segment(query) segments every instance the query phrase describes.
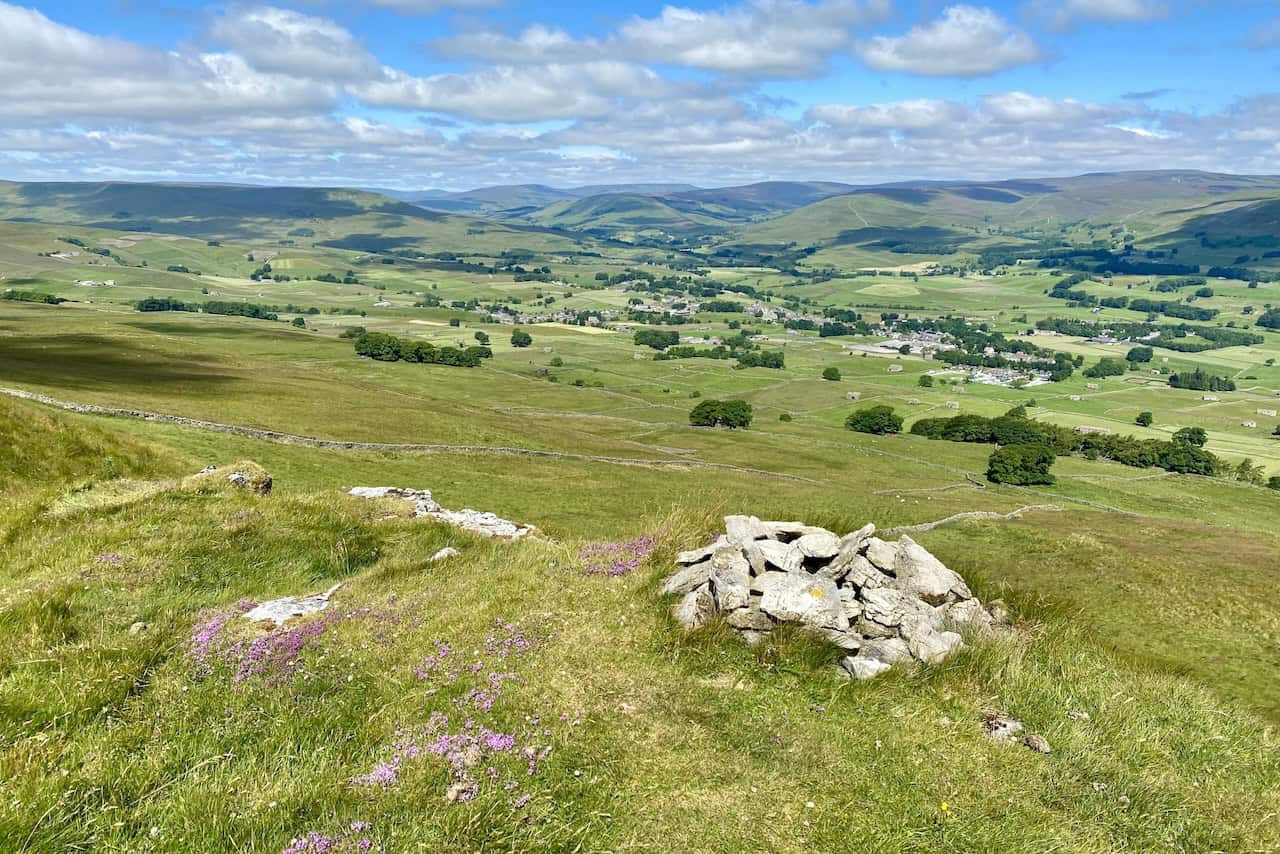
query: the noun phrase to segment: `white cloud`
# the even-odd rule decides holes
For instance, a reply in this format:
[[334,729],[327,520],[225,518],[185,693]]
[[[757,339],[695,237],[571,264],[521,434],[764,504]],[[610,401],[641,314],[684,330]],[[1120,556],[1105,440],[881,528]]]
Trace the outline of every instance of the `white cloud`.
[[877,69],[931,76],[975,77],[992,74],[1010,67],[1037,62],[1041,56],[1039,49],[1027,33],[1013,26],[989,9],[957,4],[945,9],[941,18],[914,28],[901,37],[878,36],[860,43],[856,51],[868,65]]
[[825,66],[830,55],[849,46],[851,30],[883,20],[891,10],[891,0],[826,0],[817,3],[798,0],[754,0],[740,5],[713,11],[666,5],[656,18],[633,17],[623,22],[617,32],[603,38],[575,39],[563,30],[534,25],[514,37],[494,32],[471,32],[439,40],[432,47],[444,56],[473,58],[503,63],[566,63],[612,59],[694,68],[737,75],[797,77],[818,74]]
[[235,7],[229,13],[214,20],[210,33],[215,40],[241,55],[257,70],[303,77],[337,80],[366,79],[380,74],[380,62],[349,32],[332,21],[274,7]]
[[810,120],[844,129],[916,131],[925,131],[944,128],[953,125],[967,115],[968,110],[960,104],[938,99],[914,99],[895,102],[857,106],[841,104],[817,104],[806,113]]
[[493,7],[503,5],[503,0],[366,0],[371,5],[407,15],[420,15],[431,14],[451,9],[482,8]]
[[1169,14],[1169,4],[1163,0],[1066,0],[1062,2],[1050,2],[1046,0],[1038,0],[1032,4],[1032,10],[1049,19],[1058,29],[1069,29],[1082,20],[1096,20],[1112,22],[1138,22],[1159,19]]
[[613,111],[616,100],[624,97],[659,96],[671,87],[650,70],[623,62],[600,61],[575,65],[548,65],[521,67],[499,66],[467,73],[416,77],[388,69],[385,78],[352,88],[352,93],[367,103],[382,106],[438,111],[496,122],[521,122],[601,116]]

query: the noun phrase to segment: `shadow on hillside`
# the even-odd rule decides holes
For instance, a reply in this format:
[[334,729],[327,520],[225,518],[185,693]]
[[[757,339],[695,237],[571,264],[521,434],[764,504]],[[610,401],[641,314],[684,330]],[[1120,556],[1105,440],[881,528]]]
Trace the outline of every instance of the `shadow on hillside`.
[[219,373],[209,363],[215,361],[208,356],[187,356],[180,359],[118,339],[88,334],[69,334],[44,337],[0,337],[0,382],[13,381],[70,389],[99,389],[103,386],[117,386],[123,389],[149,389],[187,384],[196,387],[202,392],[238,379],[235,375]]

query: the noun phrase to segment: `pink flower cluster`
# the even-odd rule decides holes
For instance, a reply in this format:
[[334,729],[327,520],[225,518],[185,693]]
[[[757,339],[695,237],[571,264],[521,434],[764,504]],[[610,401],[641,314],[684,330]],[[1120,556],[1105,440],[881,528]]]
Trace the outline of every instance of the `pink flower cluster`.
[[255,607],[255,603],[248,599],[242,599],[234,605],[225,608],[203,612],[193,629],[188,646],[189,655],[195,664],[197,673],[203,676],[208,675],[213,671],[210,660],[212,649],[220,637],[227,623]]
[[588,545],[580,548],[579,557],[584,565],[583,574],[588,576],[603,575],[614,577],[622,576],[634,572],[656,547],[657,536],[653,534],[646,534],[629,541]]
[[308,832],[305,836],[292,839],[281,854],[368,854],[375,850],[373,841],[363,833],[371,828],[370,822],[356,821],[351,824],[348,831],[335,835]]
[[[496,783],[504,777],[498,765],[508,765],[512,760],[524,766],[525,776],[534,776],[550,752],[551,730],[542,727],[540,716],[528,717],[529,729],[520,735],[503,731],[474,717],[489,714],[501,699],[506,682],[524,682],[520,675],[507,669],[547,637],[522,625],[498,620],[486,638],[482,649],[462,654],[449,644],[441,641],[415,670],[417,678],[437,684],[437,690],[452,686],[461,691],[451,701],[461,717],[453,724],[448,714],[434,710],[425,725],[399,729],[386,757],[367,773],[351,778],[351,785],[387,787],[398,784],[404,764],[428,757],[440,758],[448,766],[452,782],[449,799],[463,802],[478,796],[481,777]],[[512,780],[502,787],[508,793],[520,785]],[[522,807],[528,800],[528,796],[513,798]],[[504,669],[488,669],[500,661]]]

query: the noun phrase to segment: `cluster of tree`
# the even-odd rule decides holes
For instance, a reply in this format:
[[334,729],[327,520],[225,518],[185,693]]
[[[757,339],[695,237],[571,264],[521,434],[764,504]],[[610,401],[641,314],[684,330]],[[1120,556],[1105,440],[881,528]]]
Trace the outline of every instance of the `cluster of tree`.
[[57,305],[68,301],[67,299],[48,294],[33,292],[11,290],[7,290],[0,294],[0,299],[11,301],[39,303],[53,305]]
[[1280,330],[1280,308],[1270,308],[1260,315],[1256,321],[1257,325],[1270,329],[1276,330]]
[[752,423],[753,413],[751,405],[742,400],[720,400],[708,399],[698,403],[689,414],[690,425],[707,427],[722,426],[730,429],[747,428]]
[[1231,279],[1254,282],[1267,282],[1280,281],[1280,273],[1274,273],[1237,266],[1217,266],[1209,268],[1207,272],[1208,277]]
[[719,360],[725,360],[733,357],[732,351],[727,347],[720,345],[710,348],[698,348],[691,345],[676,345],[654,354],[654,361],[660,361],[695,358],[705,358]]
[[344,276],[340,278],[336,274],[328,273],[323,273],[314,277],[315,281],[338,284],[360,284],[359,280],[353,270],[347,270]]
[[1168,441],[1095,433],[1080,434],[1061,426],[1036,421],[1017,414],[1008,414],[991,420],[978,415],[961,415],[953,418],[923,419],[912,425],[911,433],[933,439],[972,443],[995,444],[1005,447],[1024,445],[1047,448],[1059,455],[1077,454],[1093,459],[1103,458],[1134,467],[1156,467],[1175,472],[1211,475],[1223,472],[1223,463],[1202,447],[1208,439],[1202,428],[1182,428]]
[[1052,448],[1042,444],[1022,444],[998,447],[990,456],[988,462],[987,479],[994,483],[1025,486],[1054,484],[1056,480],[1050,469],[1057,458]]
[[462,349],[449,346],[437,347],[427,342],[407,340],[383,333],[370,333],[366,332],[355,338],[354,347],[357,355],[381,361],[401,361],[462,367],[475,367],[480,365],[483,358],[492,358],[492,349],[482,346],[472,346]]
[[1080,289],[1072,289],[1072,286],[1088,279],[1084,274],[1076,274],[1058,281],[1048,295],[1052,298],[1065,300],[1084,307],[1098,306],[1110,308],[1125,309],[1152,314],[1162,314],[1184,320],[1207,321],[1213,319],[1219,312],[1214,309],[1200,308],[1176,301],[1154,300],[1143,298],[1130,298],[1125,296],[1101,298]]
[[739,362],[734,367],[740,369],[756,367],[782,370],[785,366],[783,351],[762,351],[751,350],[735,354]]
[[660,351],[678,344],[679,340],[679,333],[674,331],[645,329],[634,332],[633,341],[638,346],[647,346]]
[[510,340],[511,344],[517,348],[526,348],[532,345],[533,340],[531,335],[527,332],[521,329],[517,329],[513,331]]
[[1176,292],[1181,289],[1189,287],[1199,287],[1207,284],[1206,278],[1198,276],[1188,276],[1166,279],[1162,280],[1156,284],[1154,291],[1161,293],[1165,293]]
[[168,265],[166,269],[168,272],[181,273],[191,273],[191,270],[187,266],[174,264],[176,265]]
[[1155,313],[1186,320],[1203,321],[1211,320],[1219,314],[1218,310],[1214,309],[1201,308],[1174,301],[1162,301],[1136,298],[1129,301],[1128,306],[1130,310],[1148,313]]
[[163,297],[158,298],[154,297],[138,301],[135,305],[138,312],[161,312],[165,311],[188,312],[195,312],[199,310],[198,305],[185,303],[175,299]]
[[1128,369],[1128,365],[1125,361],[1115,358],[1102,358],[1099,362],[1087,368],[1083,372],[1087,378],[1103,378],[1111,376],[1123,376]]
[[[1183,352],[1199,352],[1235,346],[1249,346],[1264,343],[1265,338],[1258,334],[1226,327],[1183,324],[1156,324],[1141,322],[1100,322],[1069,318],[1050,318],[1037,321],[1036,328],[1066,335],[1085,337],[1096,337],[1108,334],[1121,339],[1147,339],[1147,346]],[[1280,312],[1275,321],[1280,327]],[[1147,338],[1153,333],[1157,335],[1153,338]]]
[[1171,374],[1168,379],[1169,387],[1203,391],[1236,391],[1236,385],[1232,379],[1207,373],[1202,369],[1197,367],[1193,372],[1182,372]]
[[850,323],[836,320],[821,324],[818,328],[819,337],[829,337],[855,335],[869,335],[873,332],[870,325],[861,320]]
[[884,405],[877,405],[857,410],[848,416],[845,422],[845,426],[852,431],[877,435],[886,435],[900,433],[903,425],[903,418],[897,415],[891,406]]
[[741,313],[743,309],[742,304],[733,300],[714,299],[701,303],[700,310],[704,312],[719,313]]
[[202,311],[208,314],[249,317],[250,318],[270,320],[278,320],[279,307],[217,300],[203,303]]

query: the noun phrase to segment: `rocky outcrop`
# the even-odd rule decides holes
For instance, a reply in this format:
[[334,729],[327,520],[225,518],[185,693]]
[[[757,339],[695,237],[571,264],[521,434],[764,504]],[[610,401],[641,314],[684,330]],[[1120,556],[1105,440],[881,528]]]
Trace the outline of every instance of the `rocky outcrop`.
[[327,609],[331,598],[343,585],[337,584],[321,594],[301,597],[287,597],[262,603],[243,614],[244,619],[255,622],[264,621],[274,622],[278,626],[295,617],[308,616]]
[[347,493],[352,496],[373,499],[399,499],[413,503],[414,517],[429,518],[484,536],[512,540],[517,540],[536,533],[538,529],[532,525],[521,525],[502,518],[492,513],[468,509],[458,510],[445,509],[435,502],[430,491],[409,488],[385,487],[353,487]]
[[891,542],[876,538],[874,524],[843,536],[799,522],[767,522],[751,516],[726,516],[724,533],[708,546],[677,555],[681,568],[666,580],[661,592],[682,597],[674,607],[675,618],[689,630],[719,615],[751,644],[780,624],[794,623],[827,638],[849,654],[840,660],[841,671],[854,678],[871,678],[899,663],[915,661],[931,664],[940,662],[961,646],[965,629],[989,630],[1000,621],[972,593],[963,579],[907,535]]

